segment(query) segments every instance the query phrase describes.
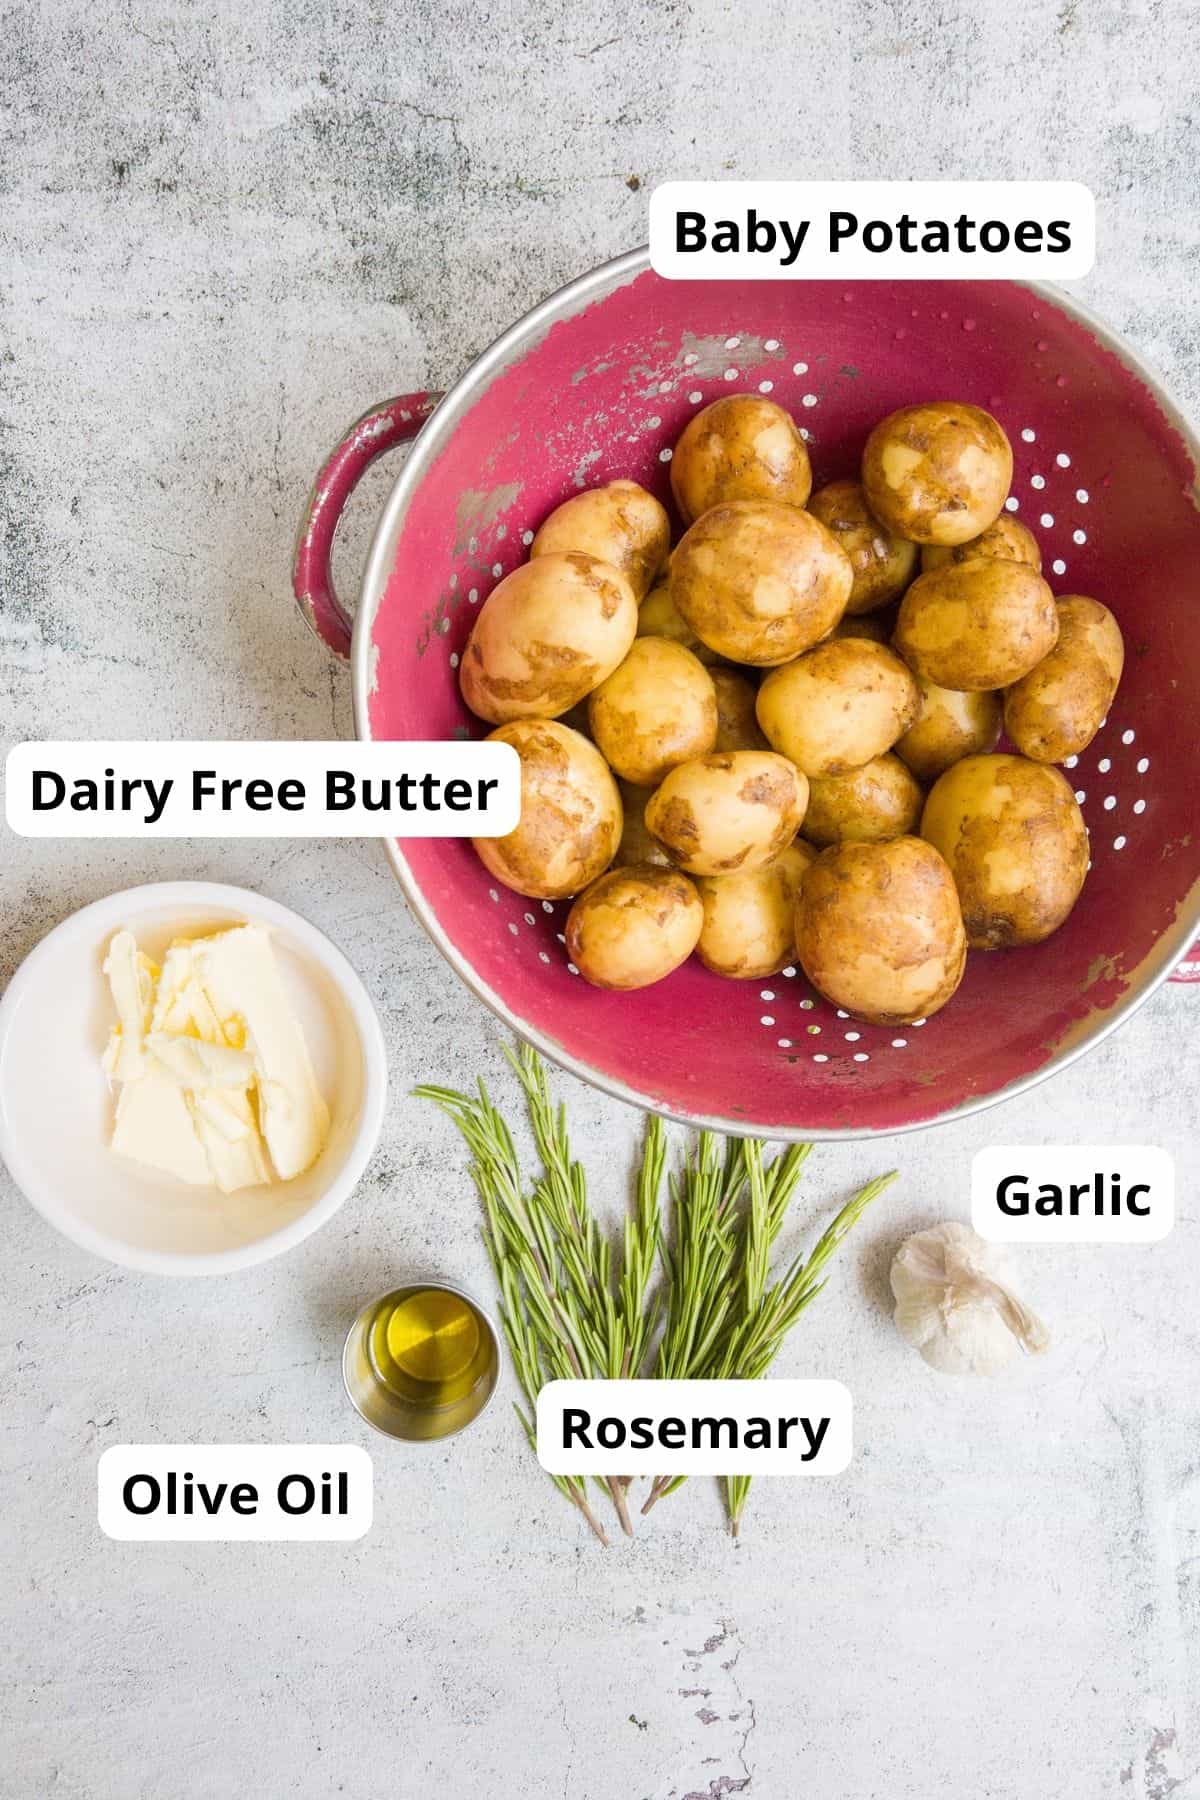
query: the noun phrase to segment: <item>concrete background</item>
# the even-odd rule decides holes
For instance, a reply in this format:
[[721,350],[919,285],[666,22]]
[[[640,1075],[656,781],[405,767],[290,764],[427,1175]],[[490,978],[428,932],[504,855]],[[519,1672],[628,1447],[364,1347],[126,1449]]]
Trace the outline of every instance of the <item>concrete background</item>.
[[[902,1186],[848,1254],[803,1343],[856,1393],[858,1457],[838,1482],[759,1484],[739,1549],[724,1538],[713,1486],[698,1481],[663,1505],[634,1544],[599,1552],[533,1465],[504,1404],[460,1442],[416,1455],[376,1443],[376,1526],[358,1546],[116,1546],[95,1528],[95,1461],[109,1442],[366,1439],[342,1403],[336,1364],[344,1325],[361,1299],[429,1259],[488,1292],[472,1197],[451,1130],[405,1095],[415,1079],[503,1078],[496,1031],[410,921],[380,852],[369,845],[35,845],[6,836],[0,854],[0,978],[71,908],[134,880],[204,875],[246,883],[300,908],[341,942],[381,1004],[395,1095],[369,1177],[333,1226],[276,1265],[213,1284],[154,1281],[99,1264],[54,1236],[0,1172],[5,1576],[0,1645],[7,1725],[0,1793],[12,1800],[228,1800],[228,1796],[522,1795],[591,1800],[713,1800],[728,1794],[856,1800],[1159,1800],[1200,1794],[1200,1326],[1193,1160],[1198,995],[1171,987],[1085,1063],[1003,1112],[898,1144]],[[351,732],[349,687],[290,608],[287,567],[297,512],[318,459],[353,414],[383,393],[447,382],[499,329],[559,282],[643,238],[647,189],[685,175],[1075,176],[1096,189],[1102,252],[1084,295],[1158,364],[1183,405],[1198,409],[1195,40],[1186,0],[864,4],[820,10],[716,4],[424,5],[43,3],[4,9],[0,469],[6,512],[0,634],[3,736],[324,736]],[[1163,1143],[1181,1159],[1182,1219],[1162,1246],[1022,1253],[1024,1288],[1055,1330],[1053,1353],[986,1391],[940,1380],[900,1347],[886,1312],[886,1263],[907,1227],[966,1211],[970,1152],[994,1140],[1085,1139]],[[563,1078],[578,1145],[615,1201],[635,1115]],[[885,1146],[819,1150],[795,1230],[891,1157]],[[348,582],[390,474],[381,471],[359,506],[342,561]]]

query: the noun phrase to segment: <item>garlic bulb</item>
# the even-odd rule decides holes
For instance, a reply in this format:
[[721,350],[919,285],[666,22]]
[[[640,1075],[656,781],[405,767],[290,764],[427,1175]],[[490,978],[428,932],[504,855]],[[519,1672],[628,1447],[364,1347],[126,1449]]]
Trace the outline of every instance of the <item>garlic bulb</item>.
[[936,1369],[947,1374],[995,1375],[1013,1359],[1019,1347],[1029,1353],[1044,1352],[1050,1338],[1043,1324],[1002,1284],[1003,1261],[997,1249],[962,1223],[947,1222],[911,1235],[894,1255],[889,1279],[896,1300],[895,1321],[902,1336]]

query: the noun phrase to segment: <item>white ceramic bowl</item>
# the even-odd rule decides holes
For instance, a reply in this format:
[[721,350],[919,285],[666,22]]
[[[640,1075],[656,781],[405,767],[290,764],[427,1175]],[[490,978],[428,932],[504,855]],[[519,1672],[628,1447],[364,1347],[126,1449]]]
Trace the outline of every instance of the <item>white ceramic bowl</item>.
[[[367,992],[344,956],[325,936],[289,909],[245,889],[205,882],[170,882],[127,889],[81,909],[50,932],[25,959],[0,1002],[0,1154],[33,1207],[75,1243],[117,1263],[153,1273],[184,1275],[224,1273],[265,1261],[298,1243],[335,1214],[360,1178],[381,1132],[386,1093],[386,1055],[379,1021]],[[156,960],[172,938],[245,921],[267,925],[333,1121],[328,1142],[314,1166],[294,1181],[228,1195],[194,1188],[117,1156],[109,1148],[114,1101],[99,1062],[115,1014],[102,968],[108,940],[124,926]]]

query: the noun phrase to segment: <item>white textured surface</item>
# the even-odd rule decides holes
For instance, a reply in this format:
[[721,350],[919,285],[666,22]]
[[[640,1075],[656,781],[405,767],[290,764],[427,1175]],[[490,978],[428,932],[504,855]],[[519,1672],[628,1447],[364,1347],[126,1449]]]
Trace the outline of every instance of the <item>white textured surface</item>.
[[[0,1794],[122,1800],[444,1793],[605,1800],[710,1800],[739,1791],[776,1800],[1159,1800],[1200,1793],[1200,1253],[1195,1192],[1197,990],[1168,989],[1083,1065],[999,1114],[897,1144],[903,1181],[848,1254],[786,1364],[843,1378],[857,1396],[858,1459],[835,1483],[759,1484],[739,1549],[722,1536],[715,1491],[698,1482],[663,1504],[634,1544],[599,1552],[532,1464],[503,1403],[457,1444],[418,1453],[369,1442],[377,1467],[376,1526],[361,1545],[113,1545],[96,1532],[95,1461],[109,1442],[360,1439],[339,1391],[338,1347],[356,1303],[419,1264],[489,1289],[458,1143],[409,1086],[501,1074],[497,1033],[411,923],[378,849],[368,844],[34,845],[6,837],[0,859],[1,975],[69,909],[126,883],[176,875],[241,881],[302,910],[343,944],[383,1010],[395,1090],[382,1147],[359,1193],[326,1231],[277,1264],[214,1284],[169,1284],[100,1266],[52,1235],[3,1177],[2,1501],[7,1540],[0,1645],[7,1728]],[[4,735],[319,736],[350,732],[349,689],[290,609],[287,566],[297,511],[318,458],[352,415],[382,393],[446,382],[474,350],[553,285],[642,238],[645,196],[626,184],[697,174],[1059,175],[1089,180],[1100,203],[1101,262],[1084,295],[1159,365],[1182,402],[1197,411],[1194,44],[1186,1],[927,7],[918,0],[817,11],[693,4],[464,7],[156,4],[120,9],[48,0],[6,16],[7,143],[0,165],[7,301],[0,315],[0,475],[7,509],[0,650]],[[1160,1247],[1024,1252],[1025,1286],[1057,1337],[1048,1359],[987,1392],[945,1383],[901,1350],[886,1314],[886,1263],[906,1227],[967,1211],[969,1152],[987,1142],[1075,1136],[1162,1142],[1181,1158],[1181,1223]],[[565,1080],[578,1140],[614,1199],[636,1136],[634,1115]],[[816,1152],[801,1219],[892,1159],[883,1146]],[[379,470],[358,514],[368,518],[389,477]]]

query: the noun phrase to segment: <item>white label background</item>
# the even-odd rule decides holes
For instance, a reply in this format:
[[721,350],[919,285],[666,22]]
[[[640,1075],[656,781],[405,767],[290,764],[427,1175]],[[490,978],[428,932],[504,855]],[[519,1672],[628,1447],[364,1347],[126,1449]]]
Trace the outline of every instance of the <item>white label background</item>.
[[[847,1468],[852,1454],[852,1396],[841,1382],[822,1379],[770,1379],[766,1380],[561,1380],[548,1383],[539,1393],[536,1407],[538,1461],[552,1474],[723,1474],[832,1476]],[[822,1418],[830,1419],[819,1452],[808,1462],[801,1459],[810,1446],[803,1430],[793,1429],[784,1449],[668,1448],[656,1444],[646,1449],[604,1448],[595,1443],[595,1428],[600,1419],[642,1419],[732,1418],[739,1422],[739,1437],[748,1418],[808,1418],[815,1429]],[[594,1448],[564,1447],[562,1425],[565,1409],[580,1407],[590,1413]]]
[[[98,1467],[98,1522],[107,1537],[124,1541],[351,1541],[362,1537],[371,1527],[373,1512],[373,1474],[370,1455],[355,1445],[113,1445],[102,1453]],[[245,1517],[229,1509],[228,1494],[216,1516],[208,1514],[197,1497],[192,1514],[168,1514],[164,1508],[167,1472],[175,1471],[180,1489],[185,1470],[214,1491],[217,1484],[253,1483],[259,1493],[256,1513]],[[278,1483],[286,1475],[306,1475],[320,1491],[322,1475],[332,1475],[335,1495],[338,1471],[348,1475],[350,1510],[346,1516],[324,1515],[315,1509],[305,1514],[288,1514],[278,1505]],[[122,1502],[124,1483],[134,1475],[151,1475],[160,1482],[164,1499],[153,1513],[134,1514]],[[138,1503],[146,1502],[145,1483],[137,1488]],[[299,1499],[298,1483],[291,1491],[293,1500]]]
[[[845,181],[667,182],[652,191],[649,210],[650,257],[656,273],[670,279],[1064,279],[1085,277],[1093,265],[1095,252],[1095,203],[1089,188],[1071,181]],[[903,251],[894,243],[885,251],[869,251],[861,241],[861,228],[874,219],[893,224],[905,212],[920,222],[944,221],[950,228],[962,213],[979,225],[994,219],[1013,229],[1027,219],[1045,227],[1054,219],[1069,223],[1071,246],[1068,251],[1021,251],[1011,242],[1004,251]],[[745,224],[751,206],[766,221],[812,222],[800,253],[789,267],[780,266],[787,247],[779,241],[771,252],[749,252],[744,248]],[[742,227],[741,247],[735,252],[716,252],[710,248],[684,253],[676,249],[676,215],[694,211],[705,216],[710,240],[716,220],[733,219]],[[845,239],[835,252],[829,248],[829,220],[833,212],[851,212],[858,219],[860,236]]]
[[[41,838],[202,838],[425,837],[502,836],[515,828],[520,814],[520,759],[510,744],[477,742],[297,741],[26,742],[13,746],[6,760],[6,810],[9,827],[22,836]],[[429,773],[443,785],[451,779],[468,781],[475,795],[480,780],[496,780],[485,809],[401,811],[394,800],[389,812],[366,811],[359,803],[346,810],[330,810],[325,803],[325,775],[330,768],[354,773],[358,795],[365,777],[376,787],[407,773],[417,780]],[[146,822],[146,790],[136,789],[130,812],[74,812],[67,801],[52,811],[33,810],[33,771],[52,770],[67,780],[102,781],[108,767],[116,778],[174,779],[170,795],[157,823]],[[243,782],[260,778],[270,781],[275,795],[285,780],[301,780],[306,794],[300,811],[286,810],[275,801],[263,812],[248,805],[243,785],[236,790],[230,812],[220,810],[220,781],[226,777]],[[218,794],[196,809],[191,802],[194,770],[215,771]]]
[[[992,1147],[976,1153],[972,1166],[972,1224],[980,1236],[997,1243],[1151,1243],[1165,1238],[1172,1229],[1175,1216],[1175,1175],[1173,1157],[1161,1148],[1146,1146],[1046,1146]],[[1025,1176],[1019,1191],[1029,1192],[1031,1205],[1041,1184],[1054,1184],[1068,1196],[1071,1184],[1089,1183],[1097,1172],[1108,1178],[1119,1174],[1122,1197],[1136,1183],[1148,1183],[1151,1196],[1138,1196],[1139,1203],[1151,1206],[1148,1217],[1138,1217],[1122,1209],[1118,1215],[1097,1217],[1091,1195],[1080,1201],[1080,1216],[1010,1216],[1000,1210],[996,1194],[1005,1176]]]

